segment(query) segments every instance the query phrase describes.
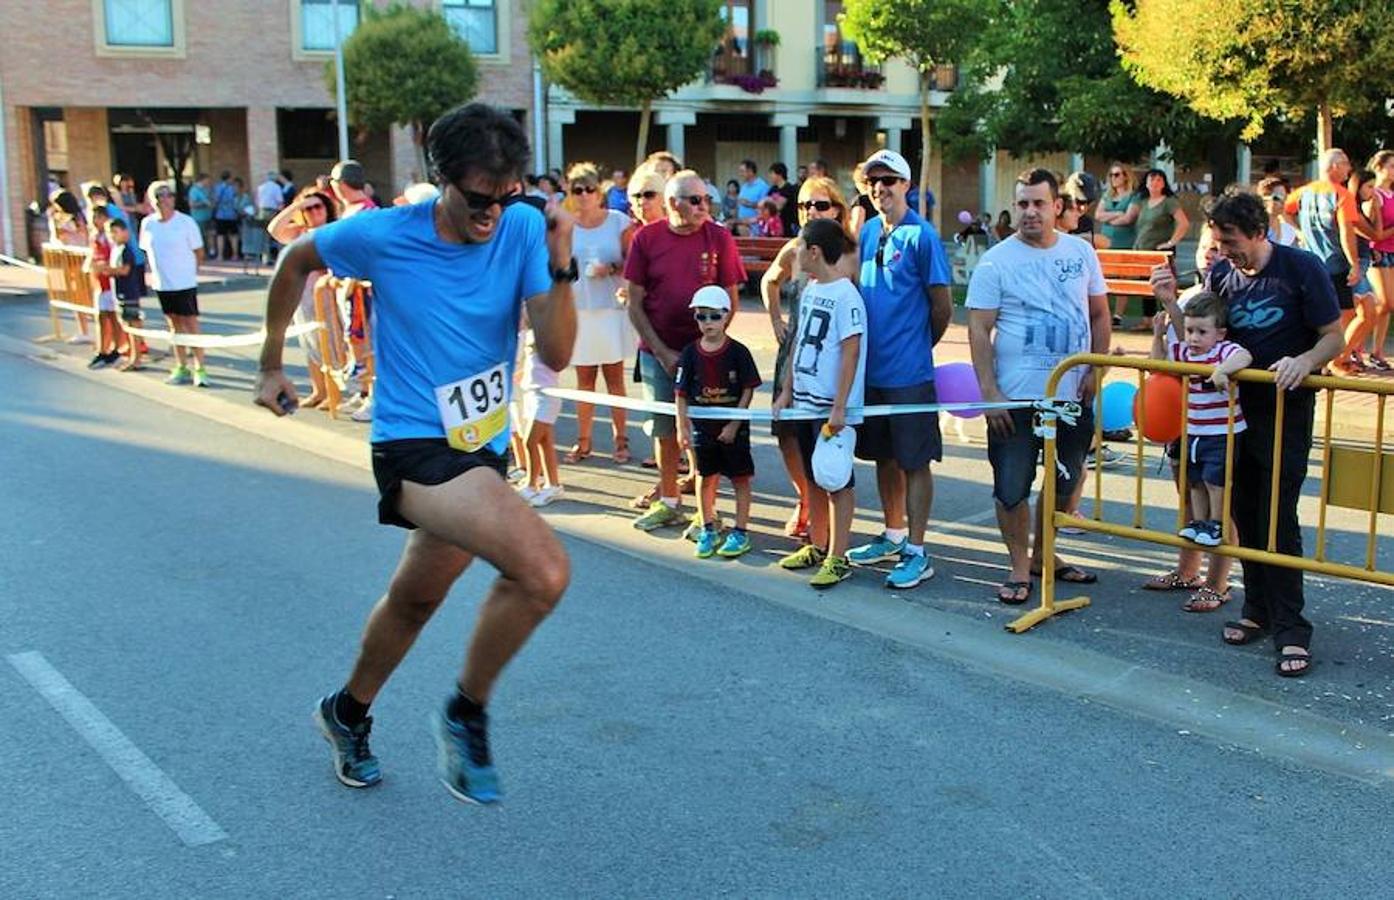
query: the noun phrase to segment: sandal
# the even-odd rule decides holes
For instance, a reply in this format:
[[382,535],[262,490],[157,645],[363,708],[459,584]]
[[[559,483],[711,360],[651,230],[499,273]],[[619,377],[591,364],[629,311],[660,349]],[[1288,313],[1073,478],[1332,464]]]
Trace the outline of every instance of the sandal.
[[1188,579],[1183,579],[1178,571],[1173,570],[1168,572],[1155,576],[1142,585],[1143,589],[1157,591],[1193,590],[1203,585],[1203,578],[1198,574]]
[[642,468],[651,469],[658,469],[658,464],[654,456],[648,456],[640,464]]
[[589,444],[583,444],[579,441],[570,448],[563,457],[563,462],[567,464],[576,464],[581,462],[588,458],[591,454],[591,448]]
[[792,511],[784,527],[784,533],[786,536],[796,538],[802,535],[807,535],[809,524],[804,509],[800,505]]
[[[1275,670],[1279,676],[1289,678],[1303,677],[1311,670],[1313,663],[1310,652],[1304,651],[1302,652],[1288,652],[1280,653],[1279,658],[1275,666]],[[1296,662],[1304,663],[1298,668],[1284,668],[1285,664],[1290,664]]]
[[[1241,621],[1229,621],[1224,624],[1224,632],[1222,632],[1222,640],[1232,646],[1242,646],[1254,642],[1263,636],[1266,630],[1263,626],[1247,624]],[[1226,632],[1230,631],[1240,632],[1242,636],[1237,638],[1231,638]]]
[[648,510],[654,502],[658,501],[659,495],[659,488],[656,486],[649,491],[633,499],[629,504],[631,508],[639,510]]
[[1007,605],[1022,605],[1030,598],[1032,591],[1032,583],[1028,581],[1005,581],[999,589],[997,596],[998,601]]
[[1185,611],[1195,613],[1206,613],[1215,611],[1230,599],[1231,591],[1228,587],[1222,592],[1216,591],[1208,586],[1202,586],[1188,597],[1186,602],[1180,607]]
[[623,465],[628,464],[631,460],[631,456],[627,437],[622,437],[616,440],[612,457],[613,462],[617,465]]
[[678,486],[680,494],[695,494],[696,490],[696,481],[697,479],[695,475],[688,475],[679,479]]
[[[1099,580],[1095,574],[1086,571],[1075,565],[1067,564],[1057,567],[1054,571],[1055,581],[1073,584],[1093,584]],[[1032,571],[1033,577],[1040,577],[1042,573],[1038,571]]]

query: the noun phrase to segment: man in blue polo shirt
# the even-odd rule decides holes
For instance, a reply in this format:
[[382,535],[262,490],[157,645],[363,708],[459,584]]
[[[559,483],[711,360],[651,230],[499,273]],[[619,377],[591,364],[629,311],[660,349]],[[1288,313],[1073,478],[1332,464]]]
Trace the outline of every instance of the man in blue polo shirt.
[[577,328],[570,283],[576,279],[569,220],[559,213],[551,228],[540,212],[517,200],[522,172],[530,157],[525,132],[510,115],[479,103],[453,109],[432,124],[426,143],[441,196],[433,200],[342,220],[295,241],[283,254],[271,283],[255,402],[280,415],[294,410],[297,396],[281,365],[284,334],[309,273],[328,267],[345,276],[373,281],[375,295],[373,339],[377,362],[376,405],[371,438],[380,522],[410,530],[400,564],[365,626],[357,660],[343,688],[322,698],[312,717],[331,747],[335,776],[348,787],[365,788],[380,782],[379,764],[369,749],[369,706],[464,569],[477,557],[497,570],[454,689],[432,724],[439,747],[439,778],[457,799],[495,803],[501,796],[488,745],[486,706],[499,673],[558,602],[569,580],[569,561],[554,533],[505,481],[509,400],[520,310],[525,304],[541,361],[553,370],[567,368]]
[[[936,402],[932,347],[944,334],[952,317],[951,277],[947,257],[935,228],[907,206],[911,168],[903,156],[893,150],[879,150],[865,161],[864,170],[879,215],[865,223],[860,234],[860,288],[867,311],[865,404],[926,404]],[[864,565],[898,558],[898,562],[884,582],[888,588],[910,588],[933,576],[933,568],[922,544],[934,493],[930,462],[942,459],[942,441],[936,412],[867,418],[857,437],[857,457],[875,462],[885,530],[879,538],[848,553],[851,562]]]

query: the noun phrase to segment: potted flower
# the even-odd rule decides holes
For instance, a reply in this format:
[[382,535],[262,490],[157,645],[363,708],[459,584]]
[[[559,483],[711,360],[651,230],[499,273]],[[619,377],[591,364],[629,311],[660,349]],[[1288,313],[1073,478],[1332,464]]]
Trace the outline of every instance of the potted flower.
[[780,36],[777,30],[770,29],[758,29],[751,38],[756,50],[755,71],[760,72],[768,72],[772,73],[775,68],[775,50],[780,44]]

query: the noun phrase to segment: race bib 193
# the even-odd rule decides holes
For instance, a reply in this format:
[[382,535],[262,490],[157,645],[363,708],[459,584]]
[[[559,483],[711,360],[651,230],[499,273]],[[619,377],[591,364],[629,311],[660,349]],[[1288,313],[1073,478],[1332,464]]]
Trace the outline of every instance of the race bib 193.
[[511,386],[504,363],[495,367],[452,383],[436,387],[435,392],[442,423],[450,446],[468,452],[474,452],[482,448],[505,430],[508,420],[508,403]]

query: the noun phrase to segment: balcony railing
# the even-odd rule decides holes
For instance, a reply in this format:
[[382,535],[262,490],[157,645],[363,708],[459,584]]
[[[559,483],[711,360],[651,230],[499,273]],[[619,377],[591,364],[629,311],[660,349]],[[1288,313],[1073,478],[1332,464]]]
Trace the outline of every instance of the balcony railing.
[[728,37],[714,53],[707,75],[707,83],[714,83],[735,85],[751,93],[760,93],[765,89],[775,87],[778,81],[774,73],[774,58],[775,48],[761,45],[746,45],[743,49],[733,37]]
[[[846,43],[839,52],[816,50],[816,70],[818,74],[818,86],[825,88],[848,88],[873,90],[883,88],[886,78],[880,66],[872,66],[863,59],[854,44]],[[960,73],[956,65],[937,65],[931,77],[931,89],[938,91],[952,91],[958,88],[960,83]]]

